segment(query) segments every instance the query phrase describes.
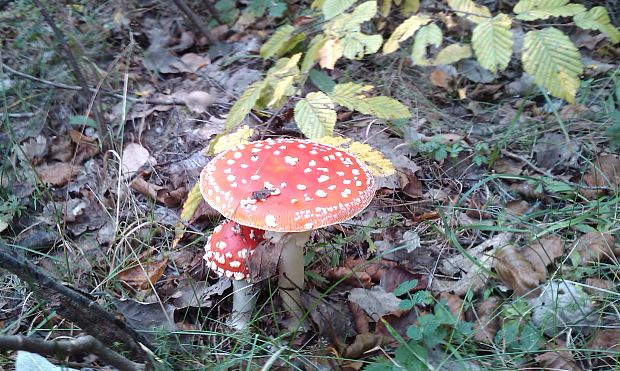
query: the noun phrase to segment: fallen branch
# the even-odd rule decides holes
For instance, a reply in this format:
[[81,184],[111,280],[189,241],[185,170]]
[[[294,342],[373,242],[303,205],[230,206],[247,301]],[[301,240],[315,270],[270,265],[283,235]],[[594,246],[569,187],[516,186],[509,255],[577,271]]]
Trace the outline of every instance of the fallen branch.
[[150,353],[146,351],[153,348],[146,338],[128,325],[120,316],[116,316],[83,294],[64,285],[55,278],[48,275],[11,249],[2,241],[0,241],[0,268],[4,268],[15,274],[24,281],[29,283],[30,287],[40,300],[49,308],[54,310],[61,316],[74,323],[85,332],[93,336],[108,348],[117,343],[122,343],[131,354],[133,358],[141,362],[151,360]]
[[43,355],[49,355],[59,357],[82,354],[94,354],[107,364],[122,370],[145,370],[144,365],[133,362],[129,360],[120,354],[104,346],[102,343],[92,336],[88,335],[69,340],[49,340],[35,339],[19,335],[14,335],[10,336],[0,336],[0,350],[22,350]]

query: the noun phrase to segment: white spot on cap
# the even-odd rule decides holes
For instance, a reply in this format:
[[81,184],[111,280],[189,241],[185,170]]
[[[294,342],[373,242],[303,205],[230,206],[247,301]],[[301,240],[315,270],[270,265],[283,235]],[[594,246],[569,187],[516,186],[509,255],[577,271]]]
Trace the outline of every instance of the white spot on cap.
[[238,281],[242,280],[246,278],[246,274],[243,272],[234,272],[233,275],[234,275],[234,279]]
[[345,189],[345,190],[341,192],[341,196],[344,198],[346,198],[351,194],[351,190],[349,189]]
[[284,150],[287,148],[286,145],[282,145],[278,147],[279,149]]
[[233,256],[231,252],[229,251],[228,251],[224,254],[226,258],[231,259]]
[[237,151],[235,153],[234,151],[233,157],[236,159],[238,159],[242,157],[242,153]]
[[305,168],[304,171],[304,173],[310,173],[312,171],[311,168]]
[[299,201],[295,198],[294,198],[290,200],[290,203],[293,204],[297,203]]
[[353,175],[358,176],[356,175],[360,175],[360,171],[357,169],[352,169],[351,171]]
[[299,190],[305,190],[308,188],[303,184],[297,184],[296,187]]
[[335,185],[331,185],[327,187],[329,191],[330,190],[332,191],[335,190],[336,190],[337,186]]
[[253,153],[258,153],[263,149],[257,148],[252,148],[251,151]]
[[231,268],[239,268],[241,266],[241,262],[239,261],[233,260],[235,261],[230,261],[229,264]]
[[260,176],[256,174],[253,175],[249,178],[252,180],[259,180],[260,178]]
[[234,175],[231,174],[227,176],[227,181],[232,182],[234,182],[236,178]]
[[225,175],[226,174],[230,174],[232,173],[232,169],[230,168],[228,168],[224,170]]
[[358,180],[357,182],[356,180],[356,186],[361,187],[362,185],[362,181]]
[[235,164],[236,161],[232,159],[228,159],[226,163],[229,165],[231,165]]
[[303,148],[301,149],[306,148],[306,145],[302,144],[298,144],[298,148]]
[[353,182],[349,179],[345,179],[344,181],[343,179],[343,184],[348,185],[352,183]]
[[245,169],[246,168],[250,167],[249,166],[248,164],[243,163],[239,165],[241,166],[240,167]]
[[317,168],[317,170],[324,172],[329,172],[329,169],[328,168],[320,167],[322,168]]
[[316,166],[316,161],[314,160],[310,160],[308,164],[308,166]]
[[287,184],[288,183],[282,182],[281,181],[280,187],[282,188],[286,188]]
[[285,163],[293,166],[296,165],[299,159],[296,157],[289,156],[285,156]]
[[276,219],[274,215],[270,214],[269,214],[265,216],[265,224],[269,227],[277,227]]
[[336,174],[340,176],[344,176],[346,174],[342,171],[337,171]]
[[251,157],[251,161],[255,162],[258,161],[258,156],[256,155],[252,155]]
[[306,230],[311,230],[313,227],[313,223],[306,223],[305,222],[304,227]]
[[225,271],[225,275],[227,278],[231,278],[234,274],[234,272],[227,270]]
[[232,182],[234,183],[230,183],[230,187],[232,188],[236,188],[238,186],[237,182]]
[[313,149],[314,150],[309,151],[309,153],[313,155],[317,155],[319,153],[317,151]]
[[317,180],[320,184],[321,183],[328,181],[330,179],[329,176],[325,175],[321,175]]
[[248,249],[242,249],[237,252],[237,256],[241,259],[246,259],[247,257]]
[[323,198],[327,197],[327,193],[324,191],[320,189],[315,192],[316,197],[317,196]]
[[280,155],[281,153],[281,151],[277,150],[276,150],[272,153],[275,155]]

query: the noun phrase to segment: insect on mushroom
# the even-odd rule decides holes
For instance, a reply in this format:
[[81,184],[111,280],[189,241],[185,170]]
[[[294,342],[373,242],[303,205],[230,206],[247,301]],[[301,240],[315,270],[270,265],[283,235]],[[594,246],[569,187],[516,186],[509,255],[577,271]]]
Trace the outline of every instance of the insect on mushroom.
[[219,275],[231,278],[233,283],[233,309],[230,324],[233,328],[242,329],[246,327],[256,302],[256,295],[251,289],[249,270],[247,264],[255,248],[263,239],[264,231],[239,224],[233,221],[228,220],[217,226],[207,240],[204,258],[211,269]]
[[352,155],[342,150],[308,140],[279,138],[238,145],[215,156],[201,172],[200,188],[203,196],[208,203],[226,217],[243,225],[266,230],[265,237],[275,244],[283,245],[278,267],[280,293],[285,309],[294,317],[300,320],[303,313],[301,305],[299,288],[303,288],[304,282],[303,252],[305,243],[309,240],[312,230],[346,221],[364,209],[372,200],[375,190],[375,181],[368,168]]

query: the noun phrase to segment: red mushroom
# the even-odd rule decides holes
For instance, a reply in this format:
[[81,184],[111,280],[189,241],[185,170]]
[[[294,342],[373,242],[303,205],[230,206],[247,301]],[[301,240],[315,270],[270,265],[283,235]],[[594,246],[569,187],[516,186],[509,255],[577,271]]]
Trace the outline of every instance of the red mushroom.
[[250,277],[247,263],[255,248],[263,239],[264,231],[239,224],[232,221],[226,221],[216,227],[213,232],[208,238],[205,248],[206,252],[204,258],[211,269],[221,276],[225,276],[233,279],[233,309],[230,324],[233,328],[241,329],[245,327],[255,306],[256,296],[252,291],[249,282]]
[[364,209],[374,197],[374,179],[367,167],[353,156],[342,150],[308,140],[280,138],[241,144],[219,154],[210,161],[201,173],[200,187],[203,196],[210,205],[228,218],[241,224],[278,233],[266,233],[264,238],[270,238],[274,244],[284,244],[279,263],[279,284],[285,308],[293,315],[301,316],[300,294],[298,290],[304,283],[303,247],[309,238],[311,230],[346,221]]

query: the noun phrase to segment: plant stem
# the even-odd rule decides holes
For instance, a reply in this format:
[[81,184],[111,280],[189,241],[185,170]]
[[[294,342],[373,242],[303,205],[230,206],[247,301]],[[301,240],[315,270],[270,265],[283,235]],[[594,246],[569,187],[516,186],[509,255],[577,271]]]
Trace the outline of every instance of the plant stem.
[[246,328],[252,313],[256,305],[257,295],[252,289],[253,285],[244,279],[245,280],[233,280],[233,309],[229,325],[238,331]]

